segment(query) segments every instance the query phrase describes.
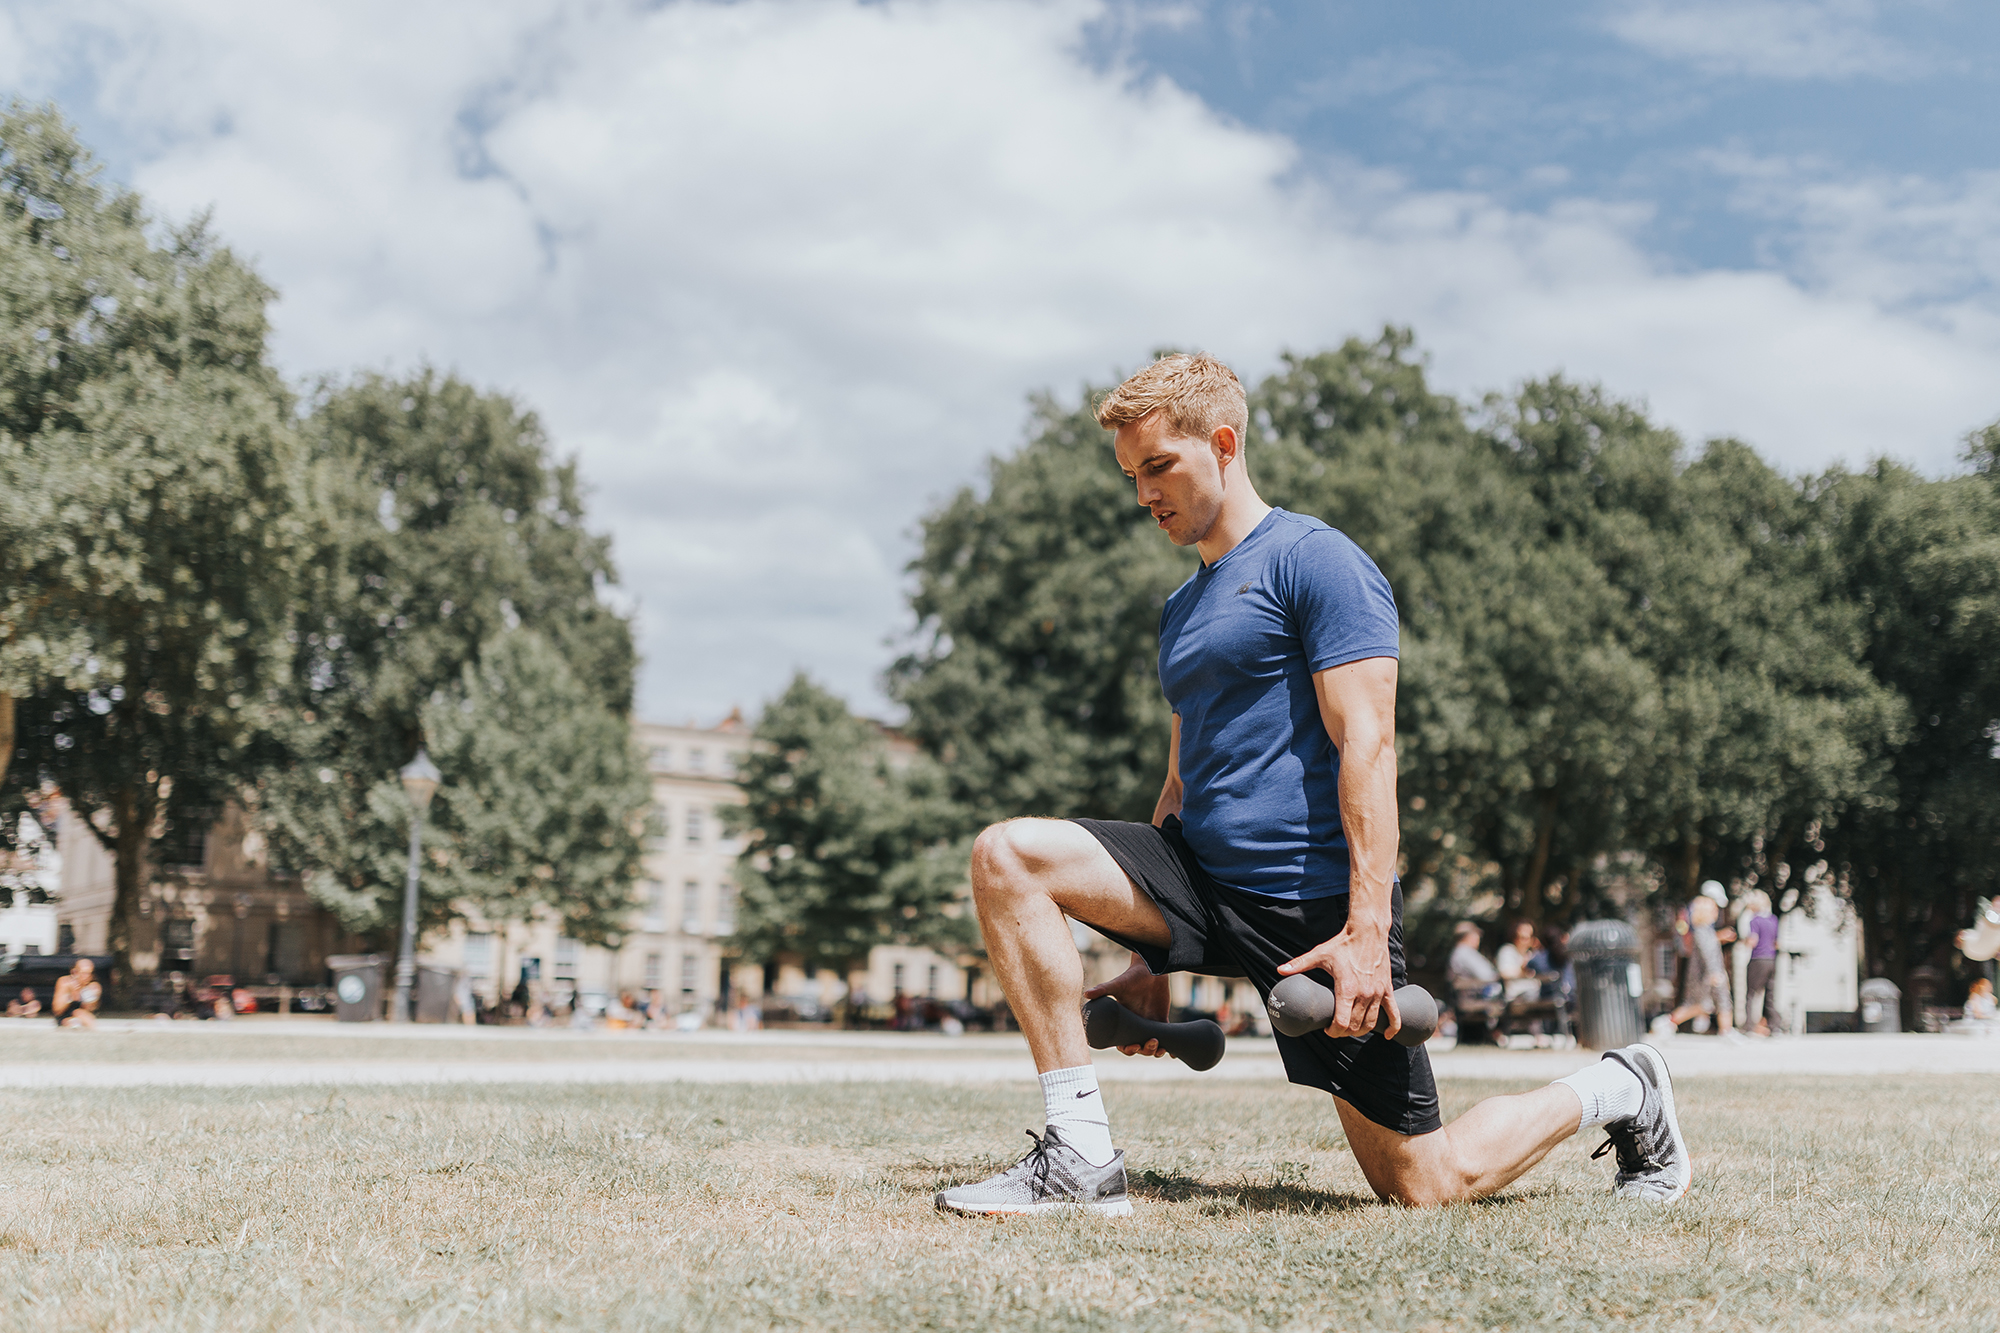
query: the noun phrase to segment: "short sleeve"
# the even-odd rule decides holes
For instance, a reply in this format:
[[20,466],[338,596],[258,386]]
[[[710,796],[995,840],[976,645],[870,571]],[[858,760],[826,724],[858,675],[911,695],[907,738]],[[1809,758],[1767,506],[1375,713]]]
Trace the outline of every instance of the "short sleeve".
[[1369,658],[1398,656],[1398,614],[1391,586],[1370,557],[1341,532],[1329,528],[1313,530],[1291,546],[1285,557],[1285,597],[1311,673]]

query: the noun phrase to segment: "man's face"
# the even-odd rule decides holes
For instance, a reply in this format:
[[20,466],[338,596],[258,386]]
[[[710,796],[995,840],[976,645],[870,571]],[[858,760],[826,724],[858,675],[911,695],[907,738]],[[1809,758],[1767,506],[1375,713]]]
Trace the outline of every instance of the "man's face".
[[[1220,514],[1224,497],[1220,451],[1225,447],[1213,439],[1188,438],[1177,433],[1161,412],[1154,412],[1141,420],[1119,428],[1114,438],[1114,451],[1121,469],[1135,482],[1138,503],[1148,508],[1157,524],[1177,546],[1188,546],[1205,539]],[[1232,458],[1236,447],[1234,431],[1224,426],[1216,435],[1226,437],[1226,447]]]
[[75,966],[75,973],[81,978],[87,979],[94,974],[94,965],[89,959],[80,959]]

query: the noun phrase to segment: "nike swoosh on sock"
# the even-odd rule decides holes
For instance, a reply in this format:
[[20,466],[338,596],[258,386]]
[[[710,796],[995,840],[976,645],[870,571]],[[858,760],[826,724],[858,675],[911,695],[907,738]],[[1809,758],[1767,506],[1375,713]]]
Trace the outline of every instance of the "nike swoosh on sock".
[[1093,1089],[1075,1093],[1077,1100],[1094,1094],[1097,1090]]

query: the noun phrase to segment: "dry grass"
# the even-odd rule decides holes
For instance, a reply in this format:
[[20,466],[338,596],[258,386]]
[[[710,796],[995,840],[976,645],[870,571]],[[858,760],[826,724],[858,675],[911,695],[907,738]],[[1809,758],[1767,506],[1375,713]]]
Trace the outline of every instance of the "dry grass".
[[[1979,1080],[1685,1082],[1685,1124],[1697,1152],[1697,1190],[1676,1210],[1646,1210],[1607,1198],[1607,1168],[1580,1138],[1510,1194],[1482,1204],[1415,1213],[1369,1199],[1322,1096],[1275,1085],[1109,1086],[1107,1097],[1136,1173],[1137,1217],[973,1221],[934,1214],[931,1192],[1010,1160],[1039,1111],[1033,1089],[876,1086],[158,1091],[0,1094],[0,1325],[10,1328],[989,1328],[1440,1329],[1446,1328],[1945,1329],[2000,1327],[2000,1287],[1990,1277],[2000,1236],[2000,1148]],[[1446,1090],[1454,1111],[1491,1088]]]

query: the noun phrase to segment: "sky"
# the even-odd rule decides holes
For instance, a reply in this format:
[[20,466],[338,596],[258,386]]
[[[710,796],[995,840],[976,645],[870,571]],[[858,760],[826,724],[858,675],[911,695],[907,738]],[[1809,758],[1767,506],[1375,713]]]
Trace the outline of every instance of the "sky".
[[0,94],[59,104],[107,165],[168,223],[201,214],[276,287],[274,355],[294,379],[432,364],[518,398],[582,464],[594,523],[609,530],[643,651],[638,710],[650,720],[714,722],[735,705],[752,712],[803,669],[865,710],[892,717],[879,676],[909,632],[907,568],[922,516],[1023,440],[1029,394],[1113,383],[1161,346],[1204,347],[1254,381],[1279,361],[1396,323],[1413,327],[1437,385],[1472,397],[1557,371],[1641,401],[1690,442],[1735,435],[1790,472],[1891,457],[1934,474],[1954,469],[1964,434],[2000,416],[2000,81],[2000,7],[1974,0],[1646,0],[1210,3],[528,0],[0,0]]

